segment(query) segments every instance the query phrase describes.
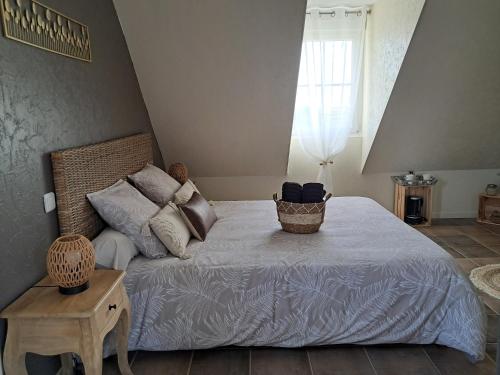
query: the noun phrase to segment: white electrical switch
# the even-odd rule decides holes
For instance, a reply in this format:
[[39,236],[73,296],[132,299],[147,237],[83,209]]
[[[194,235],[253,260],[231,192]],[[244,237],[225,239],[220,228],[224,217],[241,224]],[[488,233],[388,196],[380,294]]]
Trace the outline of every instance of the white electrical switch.
[[44,194],[43,198],[44,202],[44,204],[45,212],[48,213],[52,211],[56,208],[56,204],[55,195],[53,192],[49,192],[51,193]]

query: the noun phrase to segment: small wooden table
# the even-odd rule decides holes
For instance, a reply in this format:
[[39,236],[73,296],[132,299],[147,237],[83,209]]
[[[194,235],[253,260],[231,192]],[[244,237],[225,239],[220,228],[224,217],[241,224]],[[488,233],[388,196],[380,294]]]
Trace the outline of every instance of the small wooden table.
[[132,375],[127,358],[130,305],[122,280],[125,274],[123,271],[107,270],[96,270],[90,280],[90,288],[80,294],[68,296],[60,294],[48,276],[31,288],[1,313],[0,317],[8,320],[7,336],[4,354],[4,364],[7,375],[27,374],[25,364],[25,353],[31,352],[43,355],[51,355],[62,354],[63,374],[71,373],[71,353],[77,353],[83,361],[87,375],[100,375],[102,371],[102,363],[103,341],[106,334],[116,326],[118,364],[122,374]]
[[395,180],[393,175],[393,181],[395,182],[394,205],[394,214],[402,220],[405,221],[407,196],[418,196],[423,198],[422,216],[426,219],[422,224],[412,225],[413,227],[431,226],[432,222],[432,195],[433,185],[437,182],[437,178],[433,180],[432,184],[402,185]]
[[488,216],[492,214],[487,212],[489,210],[494,210],[500,212],[500,195],[488,195],[484,193],[479,195],[479,204],[477,222],[482,223],[496,225],[500,225],[500,221],[494,221]]

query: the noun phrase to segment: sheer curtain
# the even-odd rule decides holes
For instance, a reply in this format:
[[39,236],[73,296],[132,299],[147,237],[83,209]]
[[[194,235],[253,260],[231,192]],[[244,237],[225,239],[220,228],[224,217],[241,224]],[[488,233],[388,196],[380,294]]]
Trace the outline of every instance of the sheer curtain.
[[360,83],[361,79],[367,8],[350,9],[340,8],[318,9],[319,8],[308,9],[306,18],[294,117],[293,135],[299,138],[302,149],[319,164],[318,182],[323,182],[326,190],[332,192],[333,184],[332,166],[334,157],[344,149],[348,138],[351,133],[356,117]]

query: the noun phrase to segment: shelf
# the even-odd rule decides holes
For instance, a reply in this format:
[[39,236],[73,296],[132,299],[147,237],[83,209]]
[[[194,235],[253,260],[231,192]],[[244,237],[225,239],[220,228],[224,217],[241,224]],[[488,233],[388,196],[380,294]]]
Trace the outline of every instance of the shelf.
[[498,218],[498,212],[500,212],[500,195],[488,195],[482,192],[479,196],[479,204],[478,211],[477,222],[487,224],[496,225],[500,225],[500,222],[494,222],[489,220],[495,212],[496,213],[495,218]]
[[407,197],[411,195],[418,196],[423,198],[422,216],[426,218],[426,221],[421,224],[413,225],[413,227],[427,227],[432,225],[432,195],[433,185],[405,186],[395,183],[394,200],[394,214],[402,220],[404,221],[406,210],[406,203]]

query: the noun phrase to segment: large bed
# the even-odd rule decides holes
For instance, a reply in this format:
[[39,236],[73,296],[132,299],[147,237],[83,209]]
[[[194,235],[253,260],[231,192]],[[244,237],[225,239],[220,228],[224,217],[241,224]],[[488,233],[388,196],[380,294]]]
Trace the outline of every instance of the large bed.
[[[408,226],[371,199],[356,197],[336,197],[327,202],[325,221],[318,233],[306,235],[281,232],[274,201],[214,202],[218,219],[204,243],[192,239],[187,249],[194,256],[186,261],[171,257],[153,260],[139,256],[129,264],[125,281],[132,307],[132,324],[129,340],[129,350],[171,350],[208,348],[228,345],[298,347],[307,345],[404,343],[421,344],[437,343],[461,350],[477,361],[484,356],[486,318],[482,304],[473,287],[448,253],[422,234]],[[95,214],[83,203],[75,210],[70,202],[59,201],[77,196],[109,186],[116,177],[138,169],[143,160],[135,160],[133,168],[101,172],[109,162],[103,164],[98,145],[81,148],[62,152],[54,158],[58,200],[71,214],[59,211],[62,232],[80,231],[92,238],[102,226]],[[85,158],[85,169],[93,169],[93,158],[100,169],[99,175],[106,175],[106,181],[87,182],[84,188],[73,186],[72,177],[75,160],[83,159],[77,154],[91,151],[94,156]],[[123,138],[116,150],[106,142],[107,158],[119,158],[123,145]],[[151,153],[144,153],[140,158],[151,159]],[[151,147],[146,141],[141,147]],[[95,178],[91,172],[86,178]]]

